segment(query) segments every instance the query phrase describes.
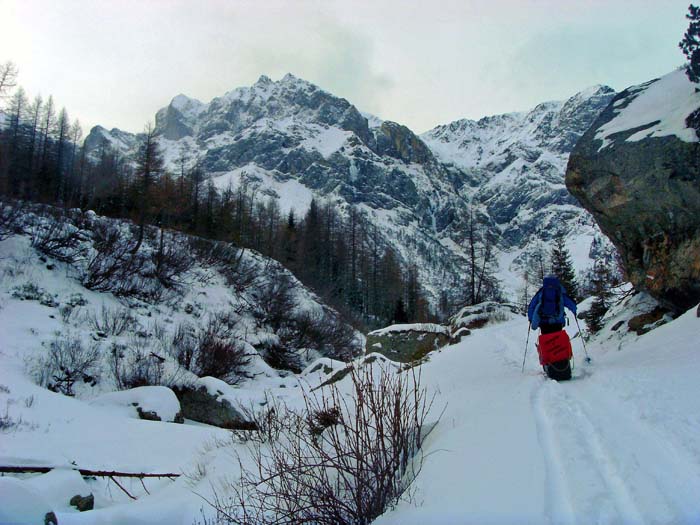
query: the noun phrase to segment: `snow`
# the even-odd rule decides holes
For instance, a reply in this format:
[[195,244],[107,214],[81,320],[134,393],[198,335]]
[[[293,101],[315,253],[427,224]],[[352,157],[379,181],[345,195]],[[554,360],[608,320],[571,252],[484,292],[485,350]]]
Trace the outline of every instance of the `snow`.
[[[688,80],[685,70],[681,68],[652,82],[634,88],[625,101],[632,100],[624,108],[616,109],[616,116],[597,130],[595,139],[603,141],[599,151],[613,144],[612,135],[637,128],[645,127],[626,138],[626,142],[636,142],[646,138],[674,136],[685,142],[697,142],[698,138],[694,129],[687,127],[685,121],[687,116],[700,107],[700,92],[696,91],[697,85]],[[624,102],[618,100],[615,105],[619,108]]]
[[351,132],[343,130],[333,126],[326,128],[318,126],[313,126],[313,132],[307,136],[301,144],[304,148],[318,151],[324,158],[328,158],[332,154],[339,150],[353,134]]
[[128,417],[138,418],[137,406],[145,412],[154,412],[164,421],[173,422],[180,411],[180,403],[172,390],[163,386],[144,386],[122,391],[106,393],[99,396],[92,400],[90,404],[95,406],[118,407],[125,409],[122,412]]
[[[413,503],[404,502],[376,521],[376,525],[396,524],[583,523],[697,523],[700,518],[697,495],[700,491],[700,419],[695,417],[700,389],[697,380],[700,369],[697,341],[700,323],[693,309],[677,320],[639,338],[630,334],[622,346],[611,348],[593,341],[587,346],[594,363],[585,365],[580,340],[574,338],[575,365],[573,381],[559,383],[543,378],[531,337],[524,375],[520,372],[527,330],[525,317],[477,330],[459,344],[444,349],[423,367],[423,382],[440,388],[438,403],[448,403],[439,424],[426,441],[424,466],[414,485]],[[572,337],[577,330],[568,328]]]
[[220,190],[231,188],[234,192],[245,182],[251,188],[264,189],[266,194],[276,199],[280,207],[280,211],[285,215],[293,210],[297,216],[305,214],[309,207],[314,197],[313,191],[295,179],[279,179],[280,175],[264,169],[252,163],[245,166],[217,176],[212,179],[216,187]]
[[414,323],[412,324],[397,324],[373,331],[368,335],[379,336],[384,336],[388,334],[414,331],[418,332],[441,333],[449,335],[449,329],[441,325],[429,323]]
[[[591,523],[656,523],[697,524],[700,517],[696,496],[700,490],[700,420],[696,418],[700,368],[697,346],[700,322],[693,309],[682,317],[641,337],[621,331],[589,341],[588,350],[594,362],[586,366],[573,319],[567,329],[574,338],[575,368],[572,382],[556,383],[542,378],[531,333],[525,372],[520,371],[528,328],[526,318],[510,314],[505,321],[474,330],[459,343],[431,354],[422,368],[422,383],[437,395],[431,422],[445,409],[439,423],[425,441],[423,468],[412,486],[413,502],[402,502],[377,520],[375,525],[402,524]],[[58,466],[50,474],[0,478],[1,511],[33,519],[32,512],[55,511],[61,524],[189,524],[213,513],[197,494],[210,498],[212,487],[239,472],[234,453],[245,448],[232,442],[227,431],[200,424],[179,424],[138,420],[122,406],[132,400],[145,404],[152,391],[139,389],[98,397],[99,403],[52,393],[32,383],[26,376],[21,357],[43,350],[36,342],[61,324],[48,316],[54,310],[32,301],[20,301],[3,294],[0,314],[5,343],[0,354],[1,382],[0,405],[19,426],[0,435],[0,464]],[[347,365],[324,357],[308,366],[300,376],[280,377],[262,373],[246,384],[233,386],[211,377],[198,380],[211,393],[244,406],[260,406],[271,396],[295,407],[303,407],[301,392],[319,385]],[[138,480],[120,480],[138,500],[132,501],[107,479],[83,480],[72,468],[77,465],[83,468],[116,468],[129,472],[168,472],[188,474],[175,479],[145,480],[146,493]],[[6,258],[12,252],[36,282],[53,293],[72,290],[70,281],[21,259],[25,244],[12,237],[0,245]],[[68,498],[88,490],[95,495],[95,510],[80,514],[66,503]],[[8,273],[14,266],[7,259],[0,283],[6,290],[16,277]],[[624,306],[630,313],[649,305],[642,296]],[[406,325],[395,329],[435,329],[432,325]],[[365,366],[393,366],[383,357]],[[207,300],[215,304],[224,299],[213,294]],[[618,320],[614,310],[608,324]],[[346,378],[338,384],[346,392]],[[153,390],[156,404],[162,395]]]
[[47,513],[53,511],[41,493],[21,480],[9,477],[0,477],[0,523],[4,525],[35,525],[44,523],[44,519]]

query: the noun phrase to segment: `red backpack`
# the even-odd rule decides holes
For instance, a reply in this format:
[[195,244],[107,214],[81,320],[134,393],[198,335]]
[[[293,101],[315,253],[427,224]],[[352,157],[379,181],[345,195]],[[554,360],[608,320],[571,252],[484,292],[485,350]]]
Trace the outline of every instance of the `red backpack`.
[[565,330],[561,330],[553,333],[545,334],[539,336],[537,347],[541,366],[547,365],[556,362],[569,359],[573,356],[572,347],[569,337]]

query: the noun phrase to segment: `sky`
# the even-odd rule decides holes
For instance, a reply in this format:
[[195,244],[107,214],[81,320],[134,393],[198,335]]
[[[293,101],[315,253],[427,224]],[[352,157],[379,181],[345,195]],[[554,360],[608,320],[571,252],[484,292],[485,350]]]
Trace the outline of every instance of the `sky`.
[[19,67],[19,82],[30,95],[50,95],[87,129],[96,124],[138,132],[179,92],[206,102],[239,86],[252,85],[263,73],[275,80],[290,72],[350,101],[362,111],[405,124],[418,133],[459,118],[470,118],[528,109],[543,101],[564,99],[594,84],[606,84],[618,90],[662,75],[685,63],[677,44],[687,27],[685,16],[689,0],[344,0],[0,0],[0,63],[11,60]]

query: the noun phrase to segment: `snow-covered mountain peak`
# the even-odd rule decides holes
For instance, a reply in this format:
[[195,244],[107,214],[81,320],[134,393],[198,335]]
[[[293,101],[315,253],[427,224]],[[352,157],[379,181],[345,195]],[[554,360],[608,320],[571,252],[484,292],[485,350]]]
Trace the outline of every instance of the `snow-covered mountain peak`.
[[194,112],[198,113],[202,111],[208,105],[196,99],[187,96],[183,94],[179,94],[172,99],[170,105],[174,108],[182,112]]

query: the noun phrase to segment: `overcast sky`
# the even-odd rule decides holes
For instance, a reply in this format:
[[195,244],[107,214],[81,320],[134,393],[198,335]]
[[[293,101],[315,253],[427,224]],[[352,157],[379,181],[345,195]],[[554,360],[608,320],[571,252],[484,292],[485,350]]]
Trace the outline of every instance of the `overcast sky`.
[[196,0],[0,0],[0,61],[13,60],[20,69],[19,82],[31,96],[50,94],[87,128],[96,124],[139,132],[173,96],[183,93],[206,102],[236,87],[253,84],[262,73],[275,80],[290,72],[348,100],[360,109],[405,124],[418,133],[453,120],[527,109],[542,101],[565,98],[593,84],[607,84],[618,90],[669,72],[685,61],[677,46],[688,23],[684,17],[689,0],[386,0]]

